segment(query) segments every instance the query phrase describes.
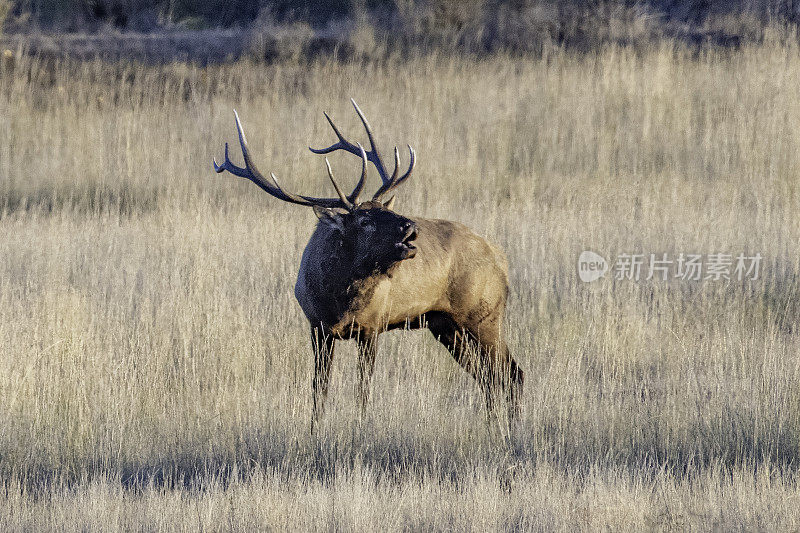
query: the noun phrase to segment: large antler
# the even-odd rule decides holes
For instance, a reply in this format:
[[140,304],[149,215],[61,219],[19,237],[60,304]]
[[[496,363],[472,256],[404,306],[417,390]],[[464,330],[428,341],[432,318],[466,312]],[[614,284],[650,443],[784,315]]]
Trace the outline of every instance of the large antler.
[[[379,201],[382,196],[404,182],[412,173],[415,163],[415,153],[412,147],[408,145],[410,156],[410,164],[405,174],[398,178],[400,160],[398,148],[394,148],[395,167],[392,175],[388,176],[371,128],[365,116],[355,101],[351,98],[352,103],[365,128],[370,143],[371,149],[366,152],[366,158],[375,165],[383,184],[373,196],[373,200]],[[361,156],[364,152],[360,144],[354,144],[345,139],[328,114],[324,113],[335,134],[339,138],[338,142],[326,148],[319,149],[309,148],[315,154],[326,154],[338,150],[343,150]],[[361,180],[347,199],[352,203],[357,205],[359,197],[363,187],[363,183]]]
[[[246,178],[274,197],[288,202],[306,206],[318,206],[330,208],[340,207],[351,211],[354,207],[354,202],[344,195],[336,182],[329,163],[326,157],[326,164],[329,177],[337,193],[338,198],[319,198],[293,194],[281,188],[274,173],[270,173],[272,184],[259,172],[252,160],[250,155],[247,141],[237,113],[234,109],[235,120],[242,152],[245,164],[244,168],[234,165],[229,158],[228,143],[225,144],[225,159],[222,165],[218,165],[214,158],[213,163],[216,173],[227,171],[239,177]],[[365,181],[367,172],[367,155],[359,143],[353,146],[354,152],[362,158],[362,174],[354,192],[361,190]]]

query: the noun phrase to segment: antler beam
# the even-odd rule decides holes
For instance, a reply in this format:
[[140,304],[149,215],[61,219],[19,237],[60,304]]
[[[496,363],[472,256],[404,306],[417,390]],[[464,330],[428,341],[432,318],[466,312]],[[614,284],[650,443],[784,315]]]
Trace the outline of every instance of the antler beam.
[[[318,198],[295,194],[281,188],[275,175],[271,173],[271,183],[259,172],[251,158],[247,141],[237,112],[234,110],[235,120],[245,167],[240,167],[230,162],[228,143],[225,144],[225,158],[222,165],[218,165],[214,158],[213,164],[215,171],[219,173],[227,171],[234,175],[250,180],[266,192],[279,199],[288,202],[306,206],[317,206],[331,208],[343,208],[349,210],[354,209],[354,202],[342,193],[326,160],[329,176],[339,198]],[[359,145],[355,148],[362,159],[362,175],[354,191],[359,193],[365,181],[366,173],[367,157],[362,147]]]

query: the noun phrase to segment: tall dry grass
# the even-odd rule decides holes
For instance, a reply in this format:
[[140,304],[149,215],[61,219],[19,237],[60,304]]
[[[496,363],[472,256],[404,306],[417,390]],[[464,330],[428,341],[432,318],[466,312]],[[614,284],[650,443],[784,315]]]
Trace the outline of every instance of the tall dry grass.
[[[798,341],[800,249],[798,209],[800,49],[777,40],[735,52],[707,50],[700,53],[665,44],[643,53],[617,47],[579,56],[556,51],[536,61],[498,57],[478,61],[428,57],[367,64],[238,64],[213,67],[117,65],[14,58],[0,75],[0,529],[384,529],[638,529],[645,528],[798,529],[800,426]],[[292,190],[328,195],[321,160],[304,148],[332,141],[321,111],[326,110],[353,136],[361,133],[347,97],[359,102],[386,143],[412,143],[420,154],[415,175],[398,196],[401,213],[461,220],[505,249],[512,268],[506,335],[527,376],[521,420],[507,450],[489,439],[476,387],[427,332],[398,332],[382,336],[369,414],[361,425],[356,417],[354,347],[339,344],[327,412],[319,438],[309,438],[311,359],[305,322],[291,294],[300,254],[316,220],[309,209],[283,204],[233,176],[213,174],[210,162],[235,135],[231,109],[237,107],[262,170],[273,170]],[[760,253],[764,258],[760,280],[746,282],[578,281],[576,259],[587,248],[612,259],[619,253]],[[336,175],[356,177],[354,157],[333,158]]]

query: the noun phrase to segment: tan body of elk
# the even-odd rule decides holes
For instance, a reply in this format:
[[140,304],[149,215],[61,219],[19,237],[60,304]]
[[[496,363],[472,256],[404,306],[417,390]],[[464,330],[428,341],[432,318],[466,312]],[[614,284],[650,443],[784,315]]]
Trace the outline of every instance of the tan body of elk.
[[[328,165],[328,173],[339,198],[314,198],[290,193],[281,188],[273,173],[271,183],[257,171],[250,157],[246,140],[237,116],[236,121],[246,167],[238,167],[229,162],[227,144],[224,165],[213,164],[217,172],[227,171],[251,180],[268,193],[285,201],[313,207],[320,221],[303,254],[294,293],[310,324],[314,360],[312,431],[324,408],[336,339],[357,339],[359,355],[359,399],[363,414],[368,399],[369,383],[374,368],[378,335],[388,329],[427,327],[465,370],[475,378],[484,392],[488,413],[492,413],[497,393],[502,393],[509,409],[509,420],[514,415],[524,379],[522,370],[510,355],[501,332],[508,289],[507,259],[499,249],[461,224],[452,221],[405,217],[392,210],[393,198],[384,203],[380,198],[411,176],[416,155],[410,147],[410,163],[406,174],[399,176],[399,153],[395,147],[395,169],[390,177],[386,172],[369,125],[359,107],[353,103],[370,139],[371,149],[368,153],[360,145],[348,142],[325,114],[340,141],[330,147],[313,151],[321,154],[343,149],[362,159],[361,178],[349,196],[342,193]],[[368,161],[373,163],[384,183],[370,201],[358,202],[366,178]]]

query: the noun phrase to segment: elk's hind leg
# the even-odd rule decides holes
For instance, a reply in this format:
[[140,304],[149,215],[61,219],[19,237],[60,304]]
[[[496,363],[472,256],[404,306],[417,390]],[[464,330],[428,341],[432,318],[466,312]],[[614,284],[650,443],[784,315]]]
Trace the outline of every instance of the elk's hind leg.
[[314,355],[314,375],[312,383],[312,393],[313,407],[311,425],[311,430],[312,436],[315,432],[315,427],[319,423],[319,419],[324,411],[324,404],[327,396],[330,378],[330,374],[334,351],[335,340],[330,332],[321,327],[311,327],[311,339]]
[[487,395],[487,403],[493,406],[496,395],[500,394],[508,408],[508,420],[509,424],[517,415],[519,410],[518,406],[524,383],[524,373],[512,356],[501,334],[500,327],[501,317],[495,316],[480,323],[474,327],[468,327],[471,337],[480,344],[482,366],[483,370],[482,377],[486,381]]
[[519,413],[519,403],[524,383],[524,373],[512,356],[503,341],[496,344],[482,347],[484,351],[488,352],[488,378],[491,394],[502,394],[508,409],[508,418],[509,422],[513,421]]
[[369,332],[364,332],[357,338],[358,348],[358,358],[359,380],[357,394],[357,398],[360,407],[362,420],[365,416],[370,392],[370,381],[374,371],[375,362],[377,350],[377,334]]
[[514,418],[518,411],[518,403],[524,379],[523,371],[511,356],[507,347],[500,337],[499,327],[472,328],[480,332],[476,334],[472,329],[463,328],[447,314],[437,312],[426,315],[428,329],[448,350],[460,365],[477,380],[485,396],[488,417],[494,410],[496,392],[503,391],[509,408],[509,420]]

